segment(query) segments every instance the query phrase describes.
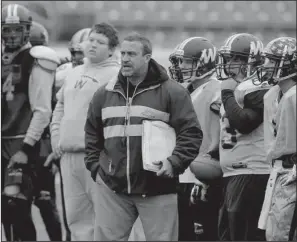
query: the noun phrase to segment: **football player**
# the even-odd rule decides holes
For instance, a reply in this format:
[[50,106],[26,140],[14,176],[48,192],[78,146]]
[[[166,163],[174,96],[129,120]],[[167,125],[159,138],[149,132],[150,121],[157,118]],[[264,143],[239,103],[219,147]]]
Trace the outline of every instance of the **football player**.
[[[203,133],[203,138],[198,157],[191,163],[190,168],[181,175],[179,180],[180,182],[179,186],[180,190],[179,197],[179,240],[196,240],[194,232],[195,221],[200,228],[200,233],[203,231],[199,236],[199,240],[217,240],[217,234],[213,232],[217,230],[217,221],[219,206],[218,194],[220,193],[219,184],[216,179],[200,182],[201,178],[197,172],[198,167],[201,160],[209,162],[214,161],[220,169],[218,153],[220,129],[219,118],[220,94],[220,83],[215,76],[215,70],[216,48],[208,39],[201,37],[192,37],[185,40],[175,48],[174,52],[170,55],[169,59],[172,65],[169,68],[172,79],[180,83],[191,92],[192,101]],[[206,196],[201,198],[198,194],[200,191],[203,195],[207,189],[208,200],[206,203]],[[198,208],[198,212],[197,217],[192,207]],[[189,200],[192,192],[191,203],[197,203],[197,207],[192,205]]]
[[264,198],[265,190],[270,171],[270,166],[266,159],[266,154],[264,146],[263,113],[263,97],[269,88],[265,83],[256,86],[252,83],[257,83],[256,67],[261,64],[261,53],[263,45],[259,38],[247,33],[239,33],[229,37],[219,51],[216,68],[218,77],[221,81],[221,95],[222,103],[220,111],[220,124],[221,128],[220,139],[220,162],[223,173],[223,198],[220,210],[219,223],[219,240],[265,240],[265,236],[264,231],[258,229],[257,224]]
[[7,240],[28,240],[32,241],[36,240],[36,231],[31,216],[31,208],[34,192],[33,184],[34,177],[34,163],[38,158],[40,151],[40,140],[45,129],[49,124],[52,111],[51,107],[52,91],[55,71],[59,62],[56,52],[49,48],[44,46],[40,46],[32,47],[29,41],[32,18],[29,10],[22,6],[17,4],[8,4],[2,8],[1,25],[1,34],[3,49],[1,64],[2,69],[1,78],[2,87],[1,91],[2,125],[2,133],[1,137],[2,145],[1,163],[2,175],[2,220]]
[[[47,167],[44,167],[44,164],[48,155],[51,153],[50,137],[49,126],[44,133],[40,141],[41,150],[40,151],[40,157],[36,164],[36,170],[37,180],[36,193],[34,201],[35,205],[39,208],[41,216],[45,225],[48,234],[51,241],[62,240],[62,236],[61,225],[57,208],[56,204],[55,181],[55,172]],[[48,46],[49,35],[47,31],[44,26],[39,23],[32,21],[32,27],[30,31],[30,42],[32,46]],[[54,108],[52,104],[52,109]]]
[[69,72],[70,71],[76,66],[83,64],[84,54],[84,53],[83,49],[90,32],[91,28],[85,28],[76,32],[71,39],[68,50],[70,51],[71,57],[71,61],[65,63],[58,67],[57,71],[56,72],[56,78],[55,82],[56,94],[63,84],[66,77]]
[[264,97],[264,130],[266,147],[268,160],[273,167],[270,176],[259,222],[259,227],[266,230],[266,240],[271,241],[279,240],[281,241],[296,240],[296,226],[297,228],[296,213],[296,93],[297,71],[297,62],[296,39],[289,37],[280,37],[269,42],[263,52],[263,56],[265,59],[264,64],[257,71],[260,82],[267,82],[273,86]]

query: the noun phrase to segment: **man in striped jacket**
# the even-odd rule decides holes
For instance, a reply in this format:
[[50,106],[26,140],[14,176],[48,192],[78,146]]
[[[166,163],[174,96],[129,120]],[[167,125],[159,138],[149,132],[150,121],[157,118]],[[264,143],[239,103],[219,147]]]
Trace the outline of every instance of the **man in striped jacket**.
[[[178,222],[176,186],[178,182],[178,175],[182,173],[197,156],[201,145],[202,135],[189,93],[177,83],[169,79],[165,69],[151,58],[152,50],[150,40],[134,32],[125,38],[121,46],[121,69],[117,77],[97,90],[90,104],[85,127],[86,154],[85,161],[87,169],[91,171],[91,175],[97,184],[97,195],[95,201],[95,223],[94,240],[127,240],[134,222],[139,215],[143,226],[145,235],[147,240],[178,240]],[[177,135],[176,144],[171,156],[162,161],[158,162],[160,169],[157,173],[144,170],[142,160],[141,148],[142,120],[159,120],[167,123],[174,128]]]

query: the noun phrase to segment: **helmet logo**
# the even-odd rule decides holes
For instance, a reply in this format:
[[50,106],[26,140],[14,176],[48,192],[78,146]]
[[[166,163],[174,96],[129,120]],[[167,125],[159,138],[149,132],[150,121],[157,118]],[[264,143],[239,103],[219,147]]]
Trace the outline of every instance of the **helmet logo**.
[[261,54],[261,53],[263,49],[263,45],[261,41],[255,41],[257,42],[252,41],[251,43],[250,41],[250,54],[254,56]]
[[20,23],[20,19],[17,13],[18,7],[18,5],[16,4],[12,5],[11,3],[9,6],[8,4],[7,13],[7,17],[5,19],[5,23],[10,24]]
[[203,59],[204,63],[209,63],[209,61],[214,62],[216,58],[216,48],[210,48],[208,49],[204,49],[202,52],[200,59],[202,61]]

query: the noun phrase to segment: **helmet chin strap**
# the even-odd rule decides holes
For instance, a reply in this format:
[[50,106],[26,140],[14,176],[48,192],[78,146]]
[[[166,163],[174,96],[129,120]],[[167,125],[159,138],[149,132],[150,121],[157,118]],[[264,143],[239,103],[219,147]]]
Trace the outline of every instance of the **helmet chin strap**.
[[291,78],[295,76],[296,76],[297,73],[293,73],[287,76],[283,77],[279,77],[281,74],[282,69],[284,62],[286,54],[287,56],[288,51],[288,47],[287,44],[284,48],[283,54],[278,68],[277,74],[275,78],[273,78],[275,83],[276,83],[276,84],[280,82]]
[[200,76],[197,76],[194,78],[200,80],[205,78],[205,77],[214,73],[215,71],[215,69],[210,70],[209,72],[207,72]]

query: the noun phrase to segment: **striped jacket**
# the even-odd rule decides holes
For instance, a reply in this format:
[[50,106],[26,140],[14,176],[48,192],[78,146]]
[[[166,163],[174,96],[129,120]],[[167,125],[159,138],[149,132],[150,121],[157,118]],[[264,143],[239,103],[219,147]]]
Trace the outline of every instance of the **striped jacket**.
[[[183,87],[169,79],[165,69],[152,59],[149,64],[149,68],[148,73],[144,81],[139,84],[135,89],[132,97],[127,98],[127,81],[120,71],[119,76],[97,90],[90,104],[87,117],[85,128],[86,156],[85,160],[86,166],[91,172],[92,178],[95,180],[98,173],[106,185],[114,191],[129,194],[153,195],[175,193],[178,180],[178,174],[181,174],[197,156],[201,145],[202,135],[189,93]],[[166,122],[175,129],[177,136],[177,143],[172,155],[168,159],[171,163],[176,174],[175,178],[171,178],[157,177],[155,173],[143,169],[141,149],[142,123],[143,120],[158,120]]]

